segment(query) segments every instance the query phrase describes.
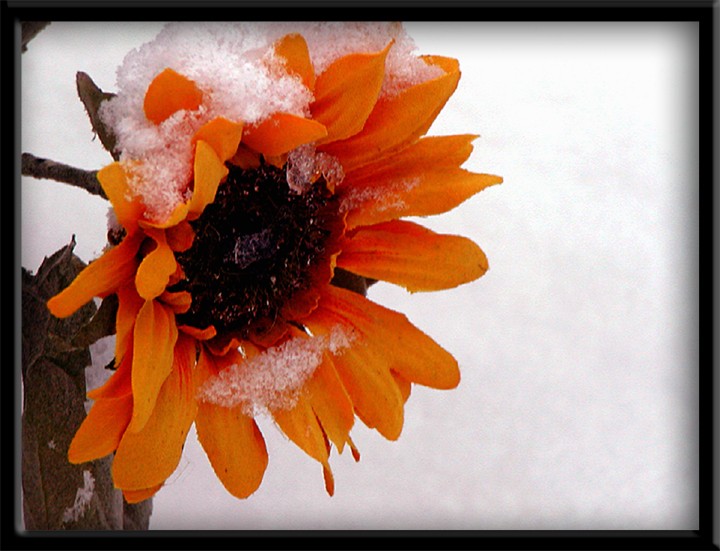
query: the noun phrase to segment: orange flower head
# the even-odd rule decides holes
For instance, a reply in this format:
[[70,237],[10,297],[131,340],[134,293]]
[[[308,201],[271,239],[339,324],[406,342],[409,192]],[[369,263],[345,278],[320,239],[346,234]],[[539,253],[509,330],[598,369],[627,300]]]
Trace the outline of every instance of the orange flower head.
[[502,178],[462,170],[475,135],[423,136],[457,86],[460,75],[457,60],[412,54],[412,42],[399,24],[306,24],[240,25],[208,25],[189,33],[183,24],[168,26],[155,41],[129,55],[119,73],[120,92],[100,110],[106,124],[115,130],[121,158],[97,173],[117,220],[113,244],[47,305],[56,317],[68,316],[94,297],[117,296],[115,371],[104,385],[88,393],[94,404],[70,446],[69,460],[77,464],[114,453],[112,477],[129,502],[143,501],[158,491],[177,466],[192,423],[219,479],[231,494],[244,499],[259,487],[269,458],[255,417],[268,414],[291,440],[321,465],[328,493],[335,491],[329,460],[332,447],[360,456],[349,435],[356,417],[390,440],[400,437],[404,406],[413,383],[440,389],[454,388],[460,380],[456,359],[403,316],[365,298],[366,287],[377,279],[397,284],[412,292],[448,289],[477,279],[489,268],[484,253],[469,238],[435,233],[403,217],[444,213]]

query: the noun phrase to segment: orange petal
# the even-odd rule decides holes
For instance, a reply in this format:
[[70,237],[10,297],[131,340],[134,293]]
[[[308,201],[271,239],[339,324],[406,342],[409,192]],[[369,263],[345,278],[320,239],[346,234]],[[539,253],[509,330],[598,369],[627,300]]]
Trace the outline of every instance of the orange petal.
[[82,270],[69,286],[48,301],[47,305],[53,315],[59,318],[63,318],[72,314],[95,296],[104,296],[115,291],[120,286],[134,277],[138,264],[136,256],[143,238],[142,232],[135,232],[127,235],[119,245],[108,250]]
[[245,344],[235,337],[226,334],[206,343],[207,348],[216,358],[225,356],[233,352]]
[[325,433],[341,453],[348,438],[349,432],[354,423],[354,415],[351,401],[339,377],[330,357],[326,356],[305,385],[307,399],[319,421]]
[[389,157],[346,171],[342,186],[366,184],[373,181],[390,177],[398,178],[418,175],[437,168],[445,170],[451,168],[459,167],[468,159],[473,150],[472,142],[479,136],[468,134],[462,135],[438,136],[426,136],[404,149]]
[[471,143],[475,136],[460,136],[426,137],[394,155],[369,164],[347,174],[338,192],[344,209],[348,211],[347,222],[349,229],[363,225],[369,225],[406,216],[424,216],[446,212],[488,186],[502,182],[502,177],[485,174],[475,174],[459,168],[472,151]]
[[346,199],[344,208],[348,209],[347,222],[348,229],[374,224],[408,216],[427,216],[449,211],[473,195],[492,185],[502,183],[503,179],[496,175],[472,173],[459,168],[452,168],[445,170],[431,170],[416,176],[408,176],[395,179],[388,178],[370,183],[366,187],[358,186],[343,188]]
[[273,418],[284,433],[299,447],[308,455],[322,464],[326,464],[329,456],[329,451],[327,447],[323,431],[313,411],[306,398],[300,395],[294,408],[272,411]]
[[264,155],[263,158],[266,163],[271,165],[277,168],[281,169],[285,166],[287,162],[288,154],[284,152],[284,154],[272,156],[273,155]]
[[[243,413],[239,407],[228,408],[205,402],[200,402],[196,418],[196,426],[198,438],[206,453],[217,476],[228,491],[237,498],[245,498],[252,494],[260,485],[268,462],[267,450],[261,433],[254,420]],[[217,373],[217,368],[213,358],[202,348],[197,371],[205,371],[205,378],[208,373]],[[204,377],[201,372],[200,379]]]
[[276,113],[259,124],[246,129],[243,138],[243,143],[262,154],[271,156],[280,155],[288,152],[304,144],[314,142],[326,136],[327,130],[324,125],[316,121],[287,113]]
[[324,479],[327,493],[332,496],[334,492],[334,481],[328,461],[329,455],[329,446],[324,432],[314,412],[307,399],[301,395],[293,408],[288,410],[277,410],[272,412],[273,417],[280,428],[295,444],[311,457],[322,464]]
[[171,276],[167,286],[172,286],[187,278],[184,271],[179,263],[177,263],[177,267],[175,272]]
[[132,413],[133,400],[131,393],[121,397],[98,399],[92,406],[88,414],[75,435],[69,447],[68,458],[71,463],[78,464],[104,457],[116,450],[128,424]]
[[[280,429],[299,447],[311,457],[321,463],[325,475],[326,489],[332,496],[334,484],[328,461],[330,449],[327,433],[319,417],[315,411],[314,404],[319,402],[321,406],[328,406],[327,402],[324,398],[334,399],[339,391],[348,409],[347,413],[350,419],[349,423],[350,427],[354,419],[351,402],[345,393],[328,356],[326,356],[310,378],[302,388],[294,406],[287,409],[278,409],[271,412]],[[335,425],[343,433],[339,439],[341,450],[348,437],[349,426],[341,428]],[[328,411],[335,422],[338,411],[332,406],[326,408],[321,411]],[[327,390],[331,391],[331,396],[318,398],[318,391]],[[292,333],[297,338],[308,337],[304,333],[297,330]],[[325,385],[326,381],[331,381],[331,385]],[[323,370],[320,375],[317,370]],[[330,379],[334,374],[334,380]]]
[[165,220],[159,221],[139,220],[139,226],[145,229],[164,229],[172,227],[183,221],[187,217],[189,208],[189,201],[176,205],[175,207]]
[[406,221],[396,220],[361,228],[347,238],[337,259],[337,267],[368,278],[386,281],[400,285],[412,292],[421,291],[432,291],[451,288],[475,280],[484,274],[488,268],[487,259],[481,249],[470,239],[459,236],[437,234],[417,224]]
[[268,461],[267,452],[262,435],[254,420],[242,413],[239,407],[229,408],[200,402],[196,422],[198,437],[207,455],[216,474],[229,493],[239,498],[245,498],[255,492],[261,483]]
[[135,401],[132,420],[129,430],[135,432],[142,430],[150,417],[163,384],[172,371],[175,345],[178,338],[178,333],[173,312],[154,299],[145,302],[137,317],[133,337],[134,343],[132,369],[132,385]]
[[[355,293],[328,285],[321,302],[321,308],[334,314],[356,329],[363,338],[360,343],[367,342],[380,357],[384,358],[390,368],[409,381],[426,386],[442,389],[454,388],[459,382],[460,376],[456,359],[415,326],[403,315],[383,307]],[[339,360],[345,357],[335,358],[336,366]]]
[[275,320],[266,320],[255,323],[249,331],[248,337],[251,342],[261,347],[266,348],[273,346],[282,338],[286,335],[290,328],[287,322],[281,319]]
[[259,168],[260,163],[260,158],[258,153],[250,150],[241,143],[233,157],[229,159],[229,162],[243,169]]
[[141,202],[137,198],[129,199],[130,192],[125,171],[120,163],[115,162],[99,170],[97,174],[97,178],[112,205],[114,213],[120,224],[129,232],[133,231],[136,227],[144,212],[144,208]]
[[171,69],[167,68],[154,78],[147,90],[144,100],[144,111],[147,118],[157,125],[164,121],[179,110],[196,110],[202,102],[202,94],[193,81]]
[[308,89],[313,90],[315,85],[315,74],[312,62],[310,58],[306,40],[299,34],[288,34],[277,41],[274,46],[275,54],[282,59],[289,74],[297,75]]
[[347,171],[343,185],[350,179],[362,180],[383,177],[388,174],[414,172],[421,173],[436,167],[447,168],[460,166],[468,159],[473,150],[472,142],[479,137],[473,134],[461,134],[459,135],[437,136],[427,136],[423,137],[408,147],[390,157]]
[[[125,354],[121,361],[116,360],[117,368],[110,378],[101,386],[92,390],[87,393],[88,398],[95,400],[110,398],[118,398],[123,397],[132,393],[131,377],[132,361],[132,349],[130,352]],[[132,338],[130,338],[130,346],[132,346]]]
[[348,443],[351,449],[351,452],[355,461],[358,462],[360,461],[360,453],[358,449],[355,445],[353,441],[349,437],[348,442]]
[[401,392],[404,402],[408,402],[407,401],[411,393],[411,382],[406,379],[395,371],[390,371],[393,377]]
[[181,337],[175,349],[173,366],[170,374],[162,385],[154,408],[147,422],[139,432],[126,431],[120,443],[112,464],[113,479],[116,487],[126,490],[146,490],[163,483],[178,465],[187,434],[196,415],[195,388],[192,372],[195,361],[195,341],[189,337]]
[[228,171],[223,162],[212,147],[206,142],[199,140],[196,145],[194,165],[194,185],[193,194],[189,206],[190,218],[198,218],[207,205],[213,202],[219,185],[222,179],[227,175]]
[[168,245],[163,230],[149,229],[145,231],[156,243],[156,248],[146,255],[138,267],[135,279],[138,294],[146,300],[150,300],[159,296],[165,289],[169,282],[171,275],[175,272],[177,265],[172,249]]
[[168,228],[166,231],[166,236],[167,242],[171,249],[176,252],[183,252],[189,249],[192,245],[195,235],[191,225],[186,219],[177,224]]
[[323,465],[323,473],[326,490],[329,496],[333,497],[334,491],[334,478],[330,469],[329,465],[327,463]]
[[[343,385],[351,399],[357,415],[368,427],[377,429],[386,438],[393,440],[399,437],[403,423],[403,399],[398,387],[390,373],[390,360],[385,357],[380,343],[368,338],[360,332],[356,332],[356,339],[348,349],[333,358],[335,368]],[[315,334],[325,334],[339,323],[352,327],[352,322],[345,314],[340,307],[331,301],[323,300],[315,312],[302,322]]]
[[123,496],[126,502],[130,504],[138,503],[142,501],[146,500],[152,497],[162,488],[163,484],[159,484],[153,487],[141,490],[123,490]]
[[378,53],[356,53],[342,57],[331,64],[323,73],[318,76],[314,92],[315,100],[310,107],[314,119],[327,127],[327,136],[319,142],[324,143],[344,139],[354,135],[361,131],[376,102],[383,82],[385,70],[385,60],[392,43]]
[[189,292],[185,291],[174,292],[166,291],[160,295],[159,300],[160,300],[177,314],[187,312],[192,302],[192,298]]
[[177,328],[181,331],[191,336],[197,340],[203,341],[208,340],[216,336],[217,332],[214,326],[211,325],[204,329],[200,329],[185,325],[182,325]]
[[392,97],[380,99],[368,118],[362,131],[348,139],[323,145],[319,149],[337,157],[346,171],[352,170],[377,158],[386,156],[409,145],[425,133],[456,88],[460,75],[459,67],[456,59],[433,57],[425,59],[432,64],[440,67],[446,72],[442,76],[411,87]]
[[193,143],[199,141],[203,141],[209,144],[214,150],[223,163],[232,157],[238,148],[242,136],[243,126],[241,123],[236,123],[222,117],[217,117],[201,127],[196,133],[193,138]]
[[403,398],[388,368],[388,361],[375,348],[373,342],[362,346],[354,347],[334,359],[336,369],[352,401],[358,416],[369,428],[374,428],[388,440],[396,440],[400,435],[403,424]]
[[116,318],[115,364],[119,365],[124,357],[128,349],[131,345],[132,333],[139,310],[144,305],[144,300],[138,294],[133,283],[120,287],[117,292],[118,300],[118,308]]

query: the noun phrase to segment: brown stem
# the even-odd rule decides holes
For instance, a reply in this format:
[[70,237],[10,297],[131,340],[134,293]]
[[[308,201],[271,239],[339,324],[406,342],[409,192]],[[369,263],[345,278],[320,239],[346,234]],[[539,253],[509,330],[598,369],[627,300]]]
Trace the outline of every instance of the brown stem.
[[22,153],[22,175],[36,178],[49,179],[69,184],[84,189],[90,193],[101,197],[107,199],[107,198],[97,178],[97,171],[89,171],[81,169],[50,160],[37,157],[29,153]]

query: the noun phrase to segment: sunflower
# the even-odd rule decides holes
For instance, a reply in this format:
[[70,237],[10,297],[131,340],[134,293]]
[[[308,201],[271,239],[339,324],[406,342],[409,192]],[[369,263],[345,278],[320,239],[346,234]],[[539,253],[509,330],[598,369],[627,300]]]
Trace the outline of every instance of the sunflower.
[[500,177],[460,169],[472,150],[473,135],[423,137],[456,87],[460,76],[458,61],[434,55],[413,58],[426,70],[424,78],[404,82],[389,91],[388,55],[398,46],[392,38],[382,49],[345,52],[318,67],[303,35],[291,32],[270,42],[263,62],[270,74],[300,86],[308,99],[304,112],[271,110],[249,121],[216,113],[208,86],[172,65],[157,72],[144,90],[142,113],[149,128],[164,129],[180,120],[193,131],[166,146],[190,151],[191,165],[181,178],[173,177],[172,192],[149,198],[159,184],[145,168],[153,159],[124,156],[97,173],[116,219],[111,245],[67,287],[47,303],[54,316],[67,317],[94,297],[118,296],[114,373],[102,386],[87,393],[94,403],[71,443],[68,460],[79,464],[114,453],[112,479],[129,503],[146,499],[159,490],[178,465],[187,434],[192,424],[218,478],[231,494],[243,499],[259,488],[269,457],[255,417],[269,414],[286,436],[322,466],[326,489],[332,496],[334,484],[329,462],[331,447],[360,456],[349,434],[356,417],[389,440],[400,437],[404,408],[413,384],[448,390],[460,383],[456,359],[401,315],[366,298],[365,285],[379,279],[402,286],[411,292],[443,290],[477,279],[488,269],[486,257],[478,246],[465,237],[438,234],[402,217],[431,215],[448,211],[485,187],[502,182]]

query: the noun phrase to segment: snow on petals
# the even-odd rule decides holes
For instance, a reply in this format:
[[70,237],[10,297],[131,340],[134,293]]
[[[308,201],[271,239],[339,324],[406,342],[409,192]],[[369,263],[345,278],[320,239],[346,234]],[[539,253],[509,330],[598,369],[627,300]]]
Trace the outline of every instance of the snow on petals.
[[279,345],[269,348],[262,353],[240,364],[232,365],[206,381],[199,390],[197,399],[229,408],[240,405],[246,414],[252,416],[272,410],[291,409],[296,403],[299,391],[321,363],[325,353],[340,354],[349,347],[354,338],[352,329],[337,325],[327,335],[307,337],[294,337]]
[[[443,72],[417,55],[415,43],[400,24],[379,22],[207,23],[173,23],[165,26],[155,39],[130,52],[117,71],[117,94],[101,105],[100,116],[116,137],[121,161],[128,171],[130,192],[142,198],[146,208],[146,216],[155,221],[164,220],[178,204],[186,200],[192,175],[192,137],[202,125],[217,117],[249,125],[260,122],[279,112],[305,117],[309,116],[313,95],[298,77],[283,70],[272,50],[273,43],[287,34],[300,33],[306,41],[315,72],[319,74],[336,59],[355,52],[376,52],[393,43],[385,64],[385,76],[380,96],[392,96],[410,86],[436,77]],[[168,68],[191,81],[201,93],[202,102],[197,109],[181,109],[157,124],[147,118],[143,108],[145,96],[151,82]]]

